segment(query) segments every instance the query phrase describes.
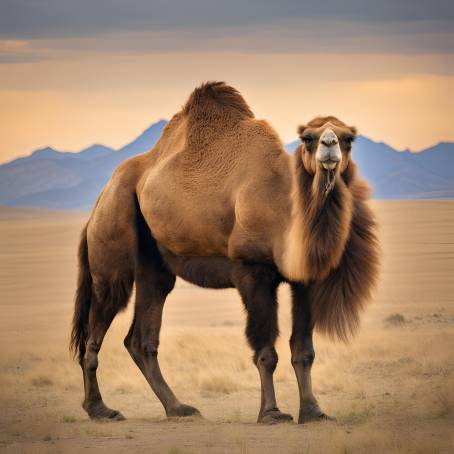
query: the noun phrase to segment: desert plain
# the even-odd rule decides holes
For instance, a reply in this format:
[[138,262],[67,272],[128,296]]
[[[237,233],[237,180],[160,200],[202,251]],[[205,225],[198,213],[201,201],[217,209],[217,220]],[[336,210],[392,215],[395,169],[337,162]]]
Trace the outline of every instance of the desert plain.
[[[314,390],[323,409],[337,418],[337,422],[264,426],[255,423],[260,403],[259,379],[243,334],[245,319],[240,299],[234,290],[205,290],[180,281],[166,302],[159,354],[163,373],[181,401],[198,407],[204,418],[167,420],[162,407],[122,345],[132,318],[133,299],[126,311],[118,315],[107,335],[100,354],[99,380],[105,403],[126,415],[124,422],[91,422],[82,409],[83,384],[80,368],[67,352],[76,278],[76,251],[79,232],[89,214],[83,213],[0,207],[0,453],[161,453],[178,454],[201,453],[443,453],[454,452],[454,201],[372,201],[379,221],[383,257],[379,285],[364,314],[359,334],[347,345],[315,335],[316,360],[313,369]],[[275,376],[278,403],[282,411],[289,412],[297,419],[298,395],[289,353],[290,309],[288,288],[283,284],[279,293],[280,337],[277,344],[279,362]]]

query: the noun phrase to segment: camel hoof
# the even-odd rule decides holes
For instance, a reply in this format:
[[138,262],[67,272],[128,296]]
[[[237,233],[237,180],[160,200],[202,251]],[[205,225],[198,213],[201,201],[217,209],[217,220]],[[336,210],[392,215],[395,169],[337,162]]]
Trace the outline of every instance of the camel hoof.
[[119,411],[111,409],[102,402],[94,405],[90,404],[83,404],[83,407],[89,415],[90,419],[95,420],[122,421],[126,419]]
[[331,421],[337,421],[335,417],[330,416],[323,412],[317,404],[310,407],[302,409],[299,413],[298,424],[302,424],[310,422]]
[[256,422],[270,425],[275,424],[293,421],[293,417],[289,414],[283,413],[278,409],[269,410],[263,413],[264,414],[259,414],[258,421]]
[[168,411],[167,412],[167,417],[171,418],[174,417],[184,417],[197,416],[201,417],[201,414],[199,410],[194,407],[188,405],[182,404],[178,406],[173,408]]
[[121,412],[114,410],[113,409],[111,413],[108,417],[109,420],[119,421],[123,421],[127,419],[122,415],[122,413]]

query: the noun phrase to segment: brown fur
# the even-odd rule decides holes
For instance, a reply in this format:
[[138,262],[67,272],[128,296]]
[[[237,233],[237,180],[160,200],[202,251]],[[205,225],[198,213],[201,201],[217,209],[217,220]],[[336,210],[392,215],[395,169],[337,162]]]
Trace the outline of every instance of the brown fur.
[[201,117],[208,117],[211,115],[227,115],[240,120],[246,118],[255,118],[253,113],[239,92],[234,88],[225,84],[224,82],[207,82],[196,88],[190,96],[183,109],[183,114],[190,116]]
[[[262,403],[258,421],[289,420],[276,406],[272,375],[278,361],[274,343],[278,332],[276,291],[280,282],[287,281],[292,285],[295,317],[292,341],[292,356],[301,396],[300,421],[324,417],[310,390],[300,384],[310,379],[312,327],[344,340],[357,328],[360,310],[367,300],[376,278],[378,258],[374,219],[366,204],[367,192],[365,184],[358,179],[350,158],[351,142],[357,131],[334,117],[319,117],[299,129],[303,142],[290,159],[278,136],[268,123],[256,119],[238,91],[220,82],[210,82],[196,89],[182,110],[173,117],[151,151],[127,160],[119,166],[100,196],[82,237],[79,253],[79,280],[74,317],[71,346],[78,351],[83,372],[86,396],[84,406],[90,416],[121,419],[121,414],[104,406],[96,380],[97,356],[104,336],[115,314],[127,305],[133,281],[136,285],[136,302],[134,319],[125,342],[128,351],[163,404],[169,417],[199,413],[195,408],[180,403],[162,377],[157,359],[162,310],[166,296],[172,289],[177,275],[203,287],[223,288],[234,286],[239,290],[248,314],[246,332],[262,382]],[[335,132],[342,155],[341,164],[328,171],[315,156],[316,147],[326,127]],[[297,308],[305,304],[304,312]]]
[[292,230],[288,236],[289,240],[288,251],[293,257],[287,259],[295,262],[288,266],[293,274],[289,277],[297,280],[301,280],[307,283],[312,280],[320,280],[325,278],[331,270],[339,264],[349,233],[352,211],[352,195],[341,178],[327,196],[324,189],[326,175],[317,173],[314,177],[310,175],[304,166],[297,149],[294,156],[295,188],[293,194],[294,205]]

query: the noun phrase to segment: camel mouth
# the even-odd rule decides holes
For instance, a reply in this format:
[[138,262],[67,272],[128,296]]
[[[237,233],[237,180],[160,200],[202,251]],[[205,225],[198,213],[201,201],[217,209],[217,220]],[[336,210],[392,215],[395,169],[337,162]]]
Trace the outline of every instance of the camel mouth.
[[321,162],[322,166],[325,170],[334,170],[337,166],[340,163],[337,161],[328,160]]

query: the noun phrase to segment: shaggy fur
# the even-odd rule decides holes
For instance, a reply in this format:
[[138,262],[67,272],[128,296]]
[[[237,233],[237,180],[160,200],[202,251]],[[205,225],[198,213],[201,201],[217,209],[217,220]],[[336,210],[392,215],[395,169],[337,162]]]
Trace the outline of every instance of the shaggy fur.
[[[347,238],[335,266],[331,267],[329,274],[322,279],[313,280],[309,286],[309,298],[312,308],[312,315],[317,330],[332,337],[336,337],[345,341],[357,331],[361,311],[371,295],[371,291],[375,286],[378,274],[379,256],[379,247],[376,235],[376,222],[372,212],[366,203],[370,188],[362,181],[356,178],[348,185],[348,196],[351,201],[351,218],[347,231]],[[349,170],[355,172],[354,168]],[[351,163],[351,168],[355,165]]]
[[288,236],[287,255],[289,275],[291,280],[303,281],[307,283],[312,280],[323,280],[331,270],[337,267],[341,258],[349,233],[352,215],[352,196],[345,183],[340,179],[327,194],[326,189],[328,173],[311,176],[304,166],[297,149],[294,156],[294,169],[295,187],[292,195],[294,204],[292,213],[293,221],[290,225],[290,232]]

